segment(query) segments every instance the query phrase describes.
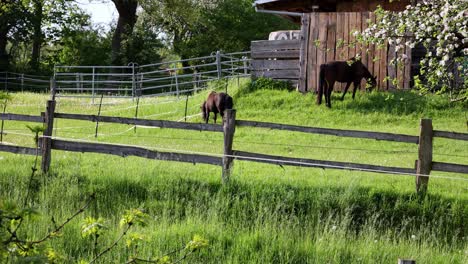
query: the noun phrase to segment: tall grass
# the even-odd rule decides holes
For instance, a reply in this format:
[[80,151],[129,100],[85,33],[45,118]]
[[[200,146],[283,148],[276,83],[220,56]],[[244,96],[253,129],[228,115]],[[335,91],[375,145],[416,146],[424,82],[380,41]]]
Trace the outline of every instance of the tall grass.
[[[38,220],[25,222],[23,237],[38,238],[50,230],[52,215],[57,222],[63,221],[80,207],[85,197],[96,192],[96,201],[89,210],[65,227],[62,236],[51,240],[49,244],[66,257],[62,262],[67,263],[91,258],[93,241],[80,237],[80,222],[88,215],[105,217],[109,229],[101,239],[101,250],[117,238],[120,231],[117,224],[125,209],[142,208],[152,217],[148,226],[135,228],[133,232],[143,233],[145,240],[137,250],[141,257],[158,256],[180,247],[196,233],[210,240],[210,247],[187,261],[193,263],[393,263],[399,258],[413,258],[419,263],[466,263],[468,259],[468,191],[468,182],[434,178],[429,181],[429,194],[420,197],[414,193],[414,178],[406,176],[391,176],[360,172],[285,167],[235,161],[232,182],[227,186],[221,186],[221,169],[215,166],[185,164],[92,154],[84,154],[53,151],[50,176],[40,175],[33,201],[41,214]],[[246,119],[313,126],[393,132],[417,135],[419,117],[432,117],[435,129],[466,132],[464,107],[446,103],[445,99],[437,96],[422,97],[411,92],[359,94],[355,100],[335,101],[332,109],[314,105],[312,96],[286,90],[249,89],[246,81],[239,90],[235,79],[227,89],[234,95],[238,119]],[[417,155],[417,145],[322,136],[238,128],[233,148],[262,153],[409,167],[413,166]],[[57,130],[58,136],[167,148],[222,153],[222,134],[139,128],[119,135],[105,136],[131,128],[123,125],[102,125],[99,138],[95,139],[93,123],[58,120],[56,128],[91,126],[87,128]],[[0,201],[13,201],[22,204],[34,157],[0,153]],[[466,164],[468,144],[449,140],[435,140],[435,159]],[[185,100],[165,105],[158,99],[148,99],[141,109],[143,115],[179,111],[161,118],[172,120],[181,119],[180,110],[184,110]],[[30,94],[15,94],[10,111],[37,114],[40,107],[23,107],[18,104],[42,104],[45,98]],[[69,112],[94,113],[97,106],[77,105],[86,101],[68,99],[59,102],[59,111]],[[101,263],[123,263],[133,253],[122,244],[101,259]],[[132,116],[131,101],[121,102],[111,101],[102,110],[115,110],[111,115]],[[193,106],[189,114],[196,114],[206,93],[200,93],[190,99]],[[6,140],[14,143],[29,144],[33,142],[31,138],[7,135]],[[23,122],[7,122],[7,130],[23,130]],[[440,175],[468,178],[464,175],[436,173]],[[200,116],[189,120],[200,123]]]

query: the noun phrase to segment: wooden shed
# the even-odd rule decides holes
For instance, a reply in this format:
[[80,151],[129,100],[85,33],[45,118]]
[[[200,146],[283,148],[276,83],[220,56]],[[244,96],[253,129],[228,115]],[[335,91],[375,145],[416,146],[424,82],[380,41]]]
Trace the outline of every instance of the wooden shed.
[[[407,54],[404,64],[397,67],[390,63],[396,56],[395,46],[386,44],[381,47],[373,45],[364,46],[355,42],[355,37],[352,33],[357,30],[361,31],[368,27],[369,22],[375,22],[376,17],[373,12],[380,4],[385,10],[399,11],[404,10],[407,5],[411,4],[411,0],[390,1],[386,0],[257,0],[254,4],[257,11],[279,15],[301,25],[301,36],[299,40],[263,41],[253,41],[251,45],[253,72],[255,76],[262,76],[297,82],[299,91],[304,92],[315,91],[318,86],[318,75],[320,65],[326,62],[336,60],[347,60],[359,54],[371,73],[377,77],[379,90],[385,90],[398,88],[409,89],[412,73],[412,51],[408,47],[397,52]],[[364,79],[360,87],[365,87]],[[413,65],[417,65],[417,61],[413,61]],[[341,90],[338,85],[335,90]]]

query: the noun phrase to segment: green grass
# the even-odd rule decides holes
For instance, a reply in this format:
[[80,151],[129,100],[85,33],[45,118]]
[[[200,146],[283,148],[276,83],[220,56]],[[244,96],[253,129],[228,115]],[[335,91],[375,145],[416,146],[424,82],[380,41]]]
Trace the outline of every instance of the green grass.
[[[80,237],[80,223],[87,215],[106,217],[109,229],[101,239],[101,250],[117,238],[120,231],[118,223],[125,210],[132,208],[144,208],[151,218],[147,226],[133,229],[145,235],[145,241],[139,248],[140,257],[158,256],[182,246],[196,233],[210,240],[210,246],[189,259],[188,263],[395,263],[398,258],[413,258],[419,263],[466,263],[468,259],[468,181],[430,178],[428,195],[421,197],[415,194],[414,177],[270,165],[235,161],[231,184],[221,186],[221,168],[208,165],[197,165],[101,155],[53,151],[50,176],[38,175],[33,198],[41,216],[35,221],[25,222],[22,235],[32,239],[41,237],[50,229],[52,216],[60,223],[76,211],[90,193],[96,192],[96,202],[83,214],[66,226],[62,236],[49,241],[50,245],[66,257],[65,263],[92,258],[92,241]],[[269,90],[253,91],[246,88],[247,80],[241,80],[242,88],[234,80],[228,89],[234,96],[238,119],[253,120],[321,127],[389,132],[418,135],[420,118],[432,118],[434,129],[467,132],[465,107],[449,104],[447,99],[440,96],[423,97],[410,92],[358,94],[354,102],[348,96],[343,103],[334,95],[332,109],[315,105],[313,96],[285,90]],[[234,143],[235,149],[275,155],[365,163],[389,166],[413,167],[417,156],[417,145],[259,129],[237,128]],[[60,119],[56,121],[54,134],[59,137],[146,146],[158,149],[185,150],[221,154],[223,145],[221,133],[171,130],[138,127],[135,134],[131,126],[103,124],[99,128],[99,137],[94,139],[95,123]],[[14,201],[22,205],[28,183],[33,157],[0,152],[0,201]],[[180,120],[184,114],[185,100],[183,96],[178,103],[161,103],[171,98],[141,100],[140,117],[172,112],[164,115],[149,117],[155,119]],[[468,165],[468,144],[460,141],[435,139],[434,160]],[[15,94],[7,112],[33,114],[43,111],[47,95]],[[58,112],[97,114],[98,105],[89,105],[90,99],[62,99],[58,100]],[[134,117],[135,103],[130,100],[104,99],[104,115]],[[9,143],[33,146],[32,133],[28,132],[24,122],[6,121],[4,130],[31,135],[6,135],[4,140]],[[101,263],[123,263],[131,254],[122,243],[101,259]],[[202,92],[190,98],[188,115],[196,115],[207,92]],[[468,179],[467,175],[433,172],[434,175]],[[201,122],[200,116],[195,116],[189,121]]]

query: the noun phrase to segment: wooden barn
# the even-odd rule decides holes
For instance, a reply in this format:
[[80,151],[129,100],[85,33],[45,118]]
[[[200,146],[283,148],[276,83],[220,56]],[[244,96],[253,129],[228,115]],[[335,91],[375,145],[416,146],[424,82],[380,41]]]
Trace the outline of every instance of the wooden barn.
[[[371,73],[377,77],[379,90],[397,89],[409,89],[412,74],[417,66],[419,58],[412,56],[412,50],[408,47],[397,52],[407,54],[407,59],[404,64],[397,67],[389,62],[396,57],[395,46],[387,44],[380,47],[373,45],[365,46],[355,43],[355,37],[352,33],[356,30],[361,31],[368,27],[369,22],[375,21],[376,17],[373,12],[379,4],[386,10],[399,11],[404,10],[407,5],[411,4],[411,0],[390,1],[386,0],[257,0],[254,4],[257,12],[271,13],[283,17],[301,25],[301,36],[299,40],[253,41],[251,45],[253,74],[258,77],[263,76],[297,83],[300,92],[315,91],[318,86],[318,73],[320,65],[326,62],[336,60],[347,60],[359,54]],[[364,79],[361,84],[361,88],[365,87]],[[340,86],[336,85],[335,89],[340,91]]]

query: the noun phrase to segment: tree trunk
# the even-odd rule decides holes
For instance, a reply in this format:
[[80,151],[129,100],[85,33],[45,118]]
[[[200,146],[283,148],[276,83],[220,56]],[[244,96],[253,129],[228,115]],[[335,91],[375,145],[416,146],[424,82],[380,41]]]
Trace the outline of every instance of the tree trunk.
[[[174,30],[173,48],[175,53],[179,55],[182,61],[182,67],[184,67],[184,68],[189,66],[189,62],[184,60],[188,59],[187,55],[184,52],[183,48],[181,47],[183,43],[183,34],[180,32]],[[184,70],[183,68],[182,73],[190,72],[185,69]]]
[[43,17],[43,8],[42,1],[40,0],[34,0],[34,9],[35,7],[34,14],[33,22],[34,24],[34,30],[32,50],[32,54],[30,62],[30,66],[32,71],[34,72],[38,72],[39,68],[40,50],[41,50],[42,40],[42,31],[41,29]]
[[0,25],[0,72],[3,71],[7,71],[9,67],[9,57],[8,53],[6,49],[7,43],[7,37],[9,29],[10,28],[6,25]]
[[137,20],[136,11],[138,4],[138,0],[112,0],[114,3],[119,14],[118,22],[112,40],[112,55],[111,57],[112,61],[112,65],[121,65],[123,61],[122,41],[128,40],[133,31],[134,26]]

